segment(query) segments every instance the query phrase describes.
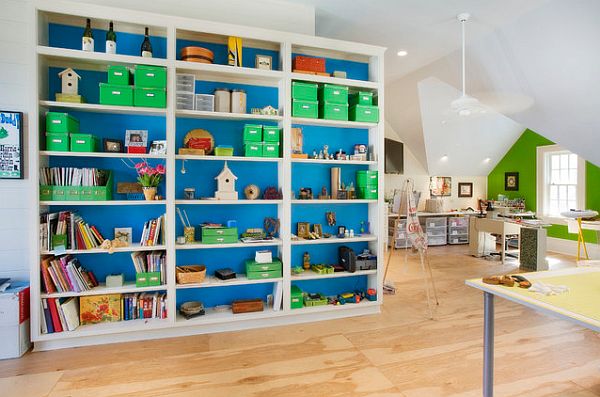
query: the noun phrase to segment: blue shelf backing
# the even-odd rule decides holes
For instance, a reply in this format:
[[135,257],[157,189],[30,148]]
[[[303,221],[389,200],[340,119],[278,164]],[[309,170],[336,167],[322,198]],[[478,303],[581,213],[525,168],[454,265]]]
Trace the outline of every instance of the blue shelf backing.
[[[335,71],[346,71],[348,80],[349,79],[365,81],[369,81],[369,65],[368,63],[337,59],[333,58],[325,58],[326,62],[325,63],[327,73],[331,74]],[[298,55],[305,55],[301,53],[292,53],[292,60]]]
[[[314,204],[310,205],[294,205],[292,209],[292,233],[296,233],[297,222],[308,222],[312,224],[321,224],[324,232],[327,233],[337,234],[337,230],[338,226],[344,226],[348,229],[354,229],[355,234],[359,234],[361,226],[359,222],[363,221],[368,222],[368,204],[346,205],[322,204]],[[327,223],[326,214],[329,210],[335,212],[337,222],[335,226],[329,226]]]
[[178,290],[176,303],[178,310],[182,303],[189,301],[199,301],[203,303],[206,309],[212,307],[219,305],[231,305],[232,301],[242,299],[252,299],[261,298],[266,304],[267,296],[273,293],[274,283],[265,283],[263,284],[241,285],[222,287],[187,289]]
[[118,274],[122,273],[124,276],[125,282],[135,282],[136,276],[135,268],[129,252],[119,252],[111,255],[112,256],[102,255],[77,255],[78,258],[82,266],[88,270],[92,271],[100,283],[104,283],[107,275],[114,274]]
[[366,291],[368,284],[368,277],[365,275],[361,276],[351,277],[346,277],[334,279],[324,279],[322,280],[318,279],[298,281],[292,281],[292,285],[296,285],[304,292],[317,293],[321,293],[327,296],[334,296],[346,292],[354,292],[355,290]]
[[246,92],[247,110],[249,114],[252,108],[263,108],[269,105],[277,109],[278,109],[279,105],[278,89],[274,87],[258,86],[254,85],[219,82],[196,80],[195,87],[195,94],[214,94],[215,89],[220,88],[226,88],[231,90],[236,89],[242,89]]
[[242,273],[246,273],[245,268],[245,261],[249,259],[254,259],[256,250],[270,250],[274,259],[279,256],[278,247],[249,247],[247,248],[240,248],[224,251],[227,249],[193,250],[178,250],[176,262],[178,266],[186,265],[199,264],[205,265],[207,269],[207,276],[213,276],[216,269],[226,268],[230,268],[238,274]]

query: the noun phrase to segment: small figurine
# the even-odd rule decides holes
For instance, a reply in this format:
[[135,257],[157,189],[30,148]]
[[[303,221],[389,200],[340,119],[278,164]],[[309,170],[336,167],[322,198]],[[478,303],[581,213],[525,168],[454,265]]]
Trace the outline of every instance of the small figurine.
[[310,256],[308,252],[305,252],[303,255],[303,267],[305,270],[309,270],[310,268]]
[[321,200],[326,200],[330,198],[327,192],[327,189],[324,185],[321,190],[321,193],[318,198]]
[[314,159],[318,159],[318,155],[316,151],[317,150],[313,150],[312,157]]
[[365,233],[365,221],[361,221],[360,224],[361,225],[360,229],[360,233],[363,234]]
[[325,158],[324,155],[323,151],[321,150],[318,155],[318,159],[323,159]]
[[325,160],[326,159],[330,158],[329,157],[328,149],[329,147],[328,145],[324,145],[323,148],[323,152]]

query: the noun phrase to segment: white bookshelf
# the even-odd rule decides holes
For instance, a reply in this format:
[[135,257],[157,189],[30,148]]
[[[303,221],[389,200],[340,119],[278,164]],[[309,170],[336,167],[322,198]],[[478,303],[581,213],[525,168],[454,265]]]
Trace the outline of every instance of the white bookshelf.
[[[167,155],[113,153],[89,153],[43,151],[37,139],[32,139],[31,152],[42,167],[52,158],[62,159],[72,157],[87,158],[91,163],[105,159],[153,159],[166,161],[165,200],[149,203],[140,201],[72,202],[33,201],[32,230],[39,230],[39,211],[51,206],[113,206],[165,206],[167,217],[165,245],[151,246],[134,245],[115,249],[115,253],[162,250],[167,252],[167,276],[165,285],[140,289],[129,283],[118,289],[108,289],[102,286],[74,295],[42,295],[39,262],[41,254],[106,255],[110,261],[109,251],[98,248],[89,250],[45,251],[34,248],[31,255],[31,322],[32,338],[38,350],[111,342],[157,338],[296,323],[378,313],[383,297],[384,242],[383,161],[384,119],[383,48],[362,44],[249,27],[218,23],[59,0],[51,2],[35,0],[31,17],[38,42],[31,50],[35,63],[37,92],[32,96],[29,126],[32,138],[37,136],[46,110],[87,112],[111,115],[156,116],[166,132]],[[48,67],[70,67],[100,72],[112,64],[131,66],[139,64],[167,67],[167,105],[165,109],[57,102],[48,97]],[[82,296],[88,294],[139,292],[156,290],[168,292],[168,319],[133,320],[82,326],[72,332],[42,334],[40,330],[40,299],[47,297]],[[250,167],[257,163],[277,164],[278,185],[283,193],[283,200],[238,200],[234,201],[182,200],[175,196],[175,181],[181,167],[177,162],[188,161],[223,161],[240,162]],[[180,245],[175,243],[176,205],[217,205],[244,206],[244,211],[255,211],[261,205],[276,205],[281,224],[280,238],[263,243],[205,244],[200,243]],[[235,156],[201,156],[177,154],[175,127],[177,118],[275,123],[283,129],[283,154],[281,158],[259,158]],[[176,254],[183,250],[224,250],[250,248],[262,249],[275,246],[283,263],[283,277],[279,279],[249,280],[242,275],[232,282],[222,282],[209,276],[202,284],[178,285],[175,279]],[[118,26],[127,31],[138,33],[146,26],[166,39],[167,55],[165,59],[86,52],[48,46],[48,23],[81,25],[86,17],[101,21],[118,20]],[[175,104],[175,73],[193,73],[198,80],[277,87],[279,91],[279,114],[275,116],[177,110]],[[377,94],[381,122],[375,123],[298,118],[291,116],[291,83],[296,80],[345,85],[351,88],[372,91]],[[379,172],[379,200],[292,200],[292,164],[335,165],[361,165]],[[259,284],[281,282],[284,292],[282,310],[266,309],[262,312],[242,314],[216,311],[209,307],[205,316],[186,320],[176,312],[176,294],[195,289]],[[279,51],[281,70],[259,70],[253,68],[194,63],[177,60],[176,39],[185,35],[240,36],[247,42],[265,42]],[[291,158],[291,129],[294,125],[322,127],[325,135],[328,127],[367,130],[369,144],[375,151],[374,161],[349,161],[302,159]],[[293,207],[313,204],[366,206],[372,234],[343,239],[291,240],[294,227],[291,221]],[[351,273],[343,272],[328,275],[306,274],[298,276],[291,274],[292,246],[322,244],[342,244],[365,241],[378,258],[378,270]],[[336,306],[330,305],[291,310],[290,305],[290,286],[296,281],[350,277],[366,276],[369,288],[377,289],[378,301]],[[369,65],[369,82],[292,73],[292,52],[333,58],[359,60]],[[39,167],[32,167],[31,177],[37,180]],[[38,235],[32,237],[33,246],[38,247]]]

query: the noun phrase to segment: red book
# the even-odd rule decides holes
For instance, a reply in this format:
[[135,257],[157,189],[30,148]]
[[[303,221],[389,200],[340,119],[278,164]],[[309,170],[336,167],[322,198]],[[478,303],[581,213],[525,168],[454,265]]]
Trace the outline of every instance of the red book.
[[19,300],[19,324],[23,323],[25,320],[29,319],[30,315],[30,288],[28,287],[18,292]]
[[57,311],[56,304],[55,302],[56,298],[49,298],[47,299],[48,303],[48,306],[51,313],[51,316],[54,329],[55,332],[61,332],[63,331],[59,316]]
[[150,231],[148,237],[147,245],[150,246],[154,245],[154,239],[156,231],[157,226],[157,222],[156,220],[152,220]]
[[91,271],[86,271],[86,273],[90,279],[94,287],[98,286],[99,284],[93,272]]
[[77,249],[86,249],[86,247],[82,236],[79,227],[76,227],[75,236],[76,236],[77,244]]

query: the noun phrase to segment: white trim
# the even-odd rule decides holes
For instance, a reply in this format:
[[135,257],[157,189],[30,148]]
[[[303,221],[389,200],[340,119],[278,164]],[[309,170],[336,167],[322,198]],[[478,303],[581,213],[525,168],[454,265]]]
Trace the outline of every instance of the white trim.
[[[556,253],[558,253],[575,257],[577,250],[577,241],[558,238],[548,237],[547,240],[547,250]],[[600,259],[600,245],[588,242],[586,242],[586,246],[591,259]]]

